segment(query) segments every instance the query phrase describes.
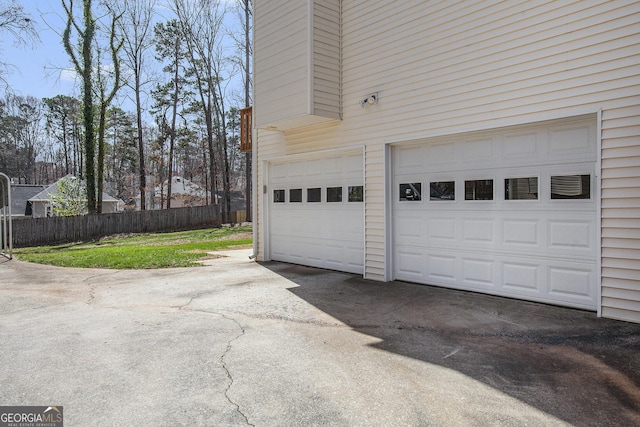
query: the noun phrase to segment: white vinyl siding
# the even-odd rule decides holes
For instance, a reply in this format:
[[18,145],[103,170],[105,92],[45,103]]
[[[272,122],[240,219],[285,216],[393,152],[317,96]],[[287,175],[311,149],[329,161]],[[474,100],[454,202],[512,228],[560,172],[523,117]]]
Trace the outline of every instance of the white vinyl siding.
[[309,0],[299,1],[256,2],[255,13],[261,18],[255,22],[254,41],[255,48],[254,65],[262,73],[255,73],[255,125],[259,128],[273,127],[282,130],[340,119],[340,0]]
[[312,114],[319,116],[336,119],[340,119],[340,89],[341,85],[340,70],[340,41],[340,0],[335,0],[313,1],[313,47],[312,52],[313,58],[312,62],[313,70],[311,93],[313,97],[312,104]]
[[[385,0],[342,0],[342,122],[283,132],[280,139],[260,139],[257,143],[258,155],[279,156],[351,146],[364,145],[366,194],[365,219],[365,276],[382,280],[388,276],[384,181],[384,145],[393,143],[536,122],[601,112],[601,172],[597,171],[601,186],[602,316],[640,322],[640,196],[637,191],[640,186],[640,117],[638,113],[640,94],[640,2],[615,0],[496,2],[479,1],[451,2],[392,2]],[[262,68],[256,60],[256,94],[272,81],[282,81],[278,74]],[[291,5],[297,2],[256,0],[256,24],[261,20],[260,9],[273,3]],[[379,103],[363,108],[360,103],[364,96],[374,92],[379,94]]]
[[380,145],[375,146],[371,145],[366,147],[365,158],[365,252],[365,278],[382,281],[386,280],[385,265],[385,222],[384,218],[385,206],[384,196],[385,188],[384,146]]
[[[256,107],[254,111],[254,122],[258,128],[261,123],[269,123],[294,114],[308,111],[308,99],[306,95],[308,86],[307,2],[282,2],[255,2],[255,12],[261,19],[255,20],[254,48],[256,53],[254,66],[262,72],[255,73],[254,84],[255,89],[254,98]],[[268,103],[268,108],[259,108],[261,102]]]
[[602,138],[602,236],[602,316],[629,321],[640,322],[640,129],[640,107],[637,100],[628,99],[628,105],[603,111]]

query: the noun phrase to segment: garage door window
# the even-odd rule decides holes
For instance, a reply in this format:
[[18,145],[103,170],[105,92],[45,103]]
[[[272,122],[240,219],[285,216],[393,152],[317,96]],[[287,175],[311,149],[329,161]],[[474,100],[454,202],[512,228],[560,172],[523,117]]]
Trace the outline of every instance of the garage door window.
[[493,200],[493,179],[486,179],[482,180],[465,180],[465,200]]
[[327,187],[326,192],[327,190],[327,202],[342,202],[342,187]]
[[451,201],[455,200],[455,181],[439,181],[437,182],[430,182],[430,200],[435,201]]
[[590,175],[575,175],[555,176],[551,176],[551,199],[590,199]]
[[349,186],[348,189],[348,201],[351,202],[363,202],[364,198],[363,186]]
[[321,202],[321,188],[308,188],[307,191],[307,202],[311,203],[316,202]]
[[290,189],[289,194],[289,199],[290,203],[301,203],[302,201],[302,189]]
[[399,200],[402,201],[421,201],[421,183],[403,183],[399,186],[400,191]]
[[505,179],[505,200],[538,200],[538,177],[525,177],[523,178],[509,178]]
[[276,203],[284,203],[285,201],[285,190],[283,189],[275,189],[273,193],[273,202]]

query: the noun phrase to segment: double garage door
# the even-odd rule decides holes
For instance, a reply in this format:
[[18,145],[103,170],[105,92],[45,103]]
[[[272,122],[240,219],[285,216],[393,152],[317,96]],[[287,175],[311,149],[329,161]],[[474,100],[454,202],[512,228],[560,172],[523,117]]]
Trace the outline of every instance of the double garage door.
[[596,122],[594,116],[441,138],[417,144],[395,146],[392,151],[393,187],[393,272],[396,279],[590,309],[597,307],[597,255],[598,247],[596,173]]
[[363,157],[360,149],[356,152],[341,152],[328,156],[310,158],[284,162],[270,162],[268,173],[268,191],[269,253],[270,259],[348,272],[363,274],[364,256],[364,210]]
[[[387,268],[395,279],[589,309],[597,309],[598,270],[597,151],[596,119],[591,116],[459,135],[391,146],[387,193],[389,239],[387,243],[391,261]],[[364,248],[363,152],[342,152],[331,156],[270,163],[268,170],[268,249],[270,259],[363,274]]]

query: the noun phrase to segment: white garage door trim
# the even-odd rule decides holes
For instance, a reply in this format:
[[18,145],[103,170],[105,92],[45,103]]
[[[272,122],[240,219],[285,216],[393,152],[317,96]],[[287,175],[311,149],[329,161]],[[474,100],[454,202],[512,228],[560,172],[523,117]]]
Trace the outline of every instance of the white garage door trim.
[[[265,162],[265,191],[263,195],[265,210],[265,259],[281,261],[360,274],[364,273],[364,173],[363,148],[344,150],[334,150],[309,155],[289,156],[285,159],[272,159]],[[310,200],[316,195],[320,196],[318,203]]]
[[[597,119],[591,116],[433,138],[417,142],[397,144],[390,147],[391,191],[387,194],[390,211],[391,278],[588,309],[598,309],[600,292],[599,191]],[[548,192],[551,185],[550,176],[590,174],[590,200],[550,200]],[[536,177],[540,194],[537,200],[504,200],[505,178]],[[465,181],[492,179],[493,200],[465,200]],[[455,182],[455,202],[430,200],[430,182]],[[400,200],[400,184],[410,184],[416,182],[425,199],[418,201]],[[559,191],[572,192],[570,179],[554,179],[554,186],[563,185],[569,187]],[[403,191],[416,189],[405,185]]]

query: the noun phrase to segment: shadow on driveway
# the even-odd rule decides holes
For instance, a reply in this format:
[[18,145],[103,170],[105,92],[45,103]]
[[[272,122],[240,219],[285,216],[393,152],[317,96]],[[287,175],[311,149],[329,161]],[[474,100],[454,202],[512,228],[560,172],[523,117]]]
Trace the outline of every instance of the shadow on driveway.
[[384,283],[365,280],[349,274],[274,262],[264,266],[298,285],[289,291],[355,330],[382,340],[376,348],[454,370],[574,425],[640,425],[640,325],[598,318],[595,313],[454,290],[398,282]]

